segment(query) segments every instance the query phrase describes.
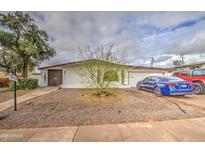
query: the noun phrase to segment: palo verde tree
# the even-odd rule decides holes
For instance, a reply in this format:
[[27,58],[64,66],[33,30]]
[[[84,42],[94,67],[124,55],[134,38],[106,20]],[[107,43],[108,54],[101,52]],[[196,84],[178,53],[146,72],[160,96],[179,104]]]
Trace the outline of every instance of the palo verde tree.
[[96,90],[97,95],[107,95],[111,94],[112,90],[112,87],[116,84],[121,83],[119,82],[124,83],[125,74],[125,70],[126,66],[124,64],[126,63],[126,59],[125,52],[122,53],[124,54],[119,54],[123,52],[113,50],[113,45],[108,46],[102,45],[103,46],[92,47],[88,46],[88,47],[84,49],[80,49],[80,56],[84,59],[86,59],[83,64],[83,66],[81,69],[80,73],[88,88],[92,88]]
[[[27,78],[28,74],[29,68],[32,69],[41,62],[49,59],[55,55],[55,49],[49,46],[49,38],[47,34],[44,30],[39,29],[39,28],[35,23],[34,19],[30,17],[30,15],[26,13],[25,15],[23,12],[11,12],[6,15],[4,14],[0,14],[0,46],[3,50],[2,54],[6,56],[0,56],[0,63],[1,63],[0,67],[2,67],[8,71],[12,68],[7,67],[9,66],[4,62],[11,63],[16,63],[18,66],[18,70],[23,73],[22,74],[24,78]],[[15,58],[11,60],[12,55]]]

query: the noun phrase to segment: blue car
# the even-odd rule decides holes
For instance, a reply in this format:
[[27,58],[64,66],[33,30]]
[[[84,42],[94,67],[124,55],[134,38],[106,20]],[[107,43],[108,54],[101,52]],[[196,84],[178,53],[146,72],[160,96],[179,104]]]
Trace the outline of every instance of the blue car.
[[171,76],[150,76],[148,77],[147,77],[143,80],[139,81],[136,86],[137,86],[137,89],[142,90],[140,89],[149,91],[154,92],[155,95],[159,97],[159,96],[166,95],[186,95],[193,94],[193,86],[191,82],[188,82],[184,80],[177,77]]

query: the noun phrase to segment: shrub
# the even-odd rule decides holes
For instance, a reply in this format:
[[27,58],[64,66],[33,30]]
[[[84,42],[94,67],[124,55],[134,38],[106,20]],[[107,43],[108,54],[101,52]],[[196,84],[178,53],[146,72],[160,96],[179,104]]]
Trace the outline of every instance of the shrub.
[[0,78],[0,87],[8,87],[9,85],[9,79],[7,78]]
[[[28,89],[34,89],[38,87],[38,80],[36,79],[29,78],[27,79],[23,78],[18,80],[16,85],[17,89],[21,90]],[[10,82],[10,89],[13,90],[14,88],[14,82]]]

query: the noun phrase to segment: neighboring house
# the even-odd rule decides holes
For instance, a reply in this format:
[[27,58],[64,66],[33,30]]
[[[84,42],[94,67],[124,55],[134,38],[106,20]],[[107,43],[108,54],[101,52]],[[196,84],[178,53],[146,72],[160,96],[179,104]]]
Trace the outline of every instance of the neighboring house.
[[[42,70],[40,86],[60,86],[64,88],[82,88],[86,87],[85,82],[86,79],[82,77],[80,72],[83,65],[85,61],[94,61],[92,60],[86,60],[82,61],[78,61],[61,64],[38,68]],[[135,87],[138,81],[143,79],[145,77],[151,75],[165,75],[170,74],[174,71],[173,69],[163,68],[144,67],[138,66],[124,65],[128,67],[122,71],[121,70],[121,74],[118,74],[119,78],[119,83],[118,81],[117,87]]]
[[[41,73],[37,73],[34,68],[32,71],[29,71],[28,76],[28,78],[38,79],[39,84],[40,86],[41,78]],[[3,73],[5,72],[0,72],[0,78],[7,78],[8,76],[8,74]],[[21,77],[21,74],[17,75],[20,77]]]
[[187,64],[182,66],[174,67],[178,70],[176,71],[186,70],[190,70],[200,68],[205,68],[205,62],[197,62],[199,63],[195,63]]

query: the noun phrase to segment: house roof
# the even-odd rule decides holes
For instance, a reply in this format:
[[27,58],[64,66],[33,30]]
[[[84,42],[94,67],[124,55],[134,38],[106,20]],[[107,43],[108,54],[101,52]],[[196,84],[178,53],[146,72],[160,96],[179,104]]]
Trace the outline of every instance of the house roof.
[[[103,60],[93,59],[86,59],[88,60],[84,60],[78,61],[70,62],[59,64],[42,67],[39,67],[39,69],[47,69],[55,67],[59,67],[67,65],[78,65],[88,61],[102,61],[103,63]],[[171,71],[175,69],[173,68],[168,68],[152,67],[140,66],[128,65],[124,64],[112,63],[113,64],[120,65],[124,65],[133,69],[141,69],[156,70],[162,70]],[[104,62],[106,62],[105,60]]]
[[157,67],[153,67],[139,66],[132,66],[134,65],[130,66],[134,69],[139,69],[137,70],[141,69],[154,70],[158,70],[167,71],[171,71],[175,70],[175,68],[171,68]]
[[176,66],[175,68],[188,67],[196,66],[200,65],[205,64],[205,61],[202,62],[192,63],[180,66]]
[[[68,65],[77,65],[81,64],[85,62],[94,61],[102,61],[103,63],[103,60],[93,59],[86,59],[88,60],[83,60],[70,62],[64,63],[53,65],[42,67],[37,68],[40,69],[46,69],[50,68],[63,66]],[[114,64],[121,65],[123,64],[111,63]],[[106,62],[105,60],[104,62]]]

